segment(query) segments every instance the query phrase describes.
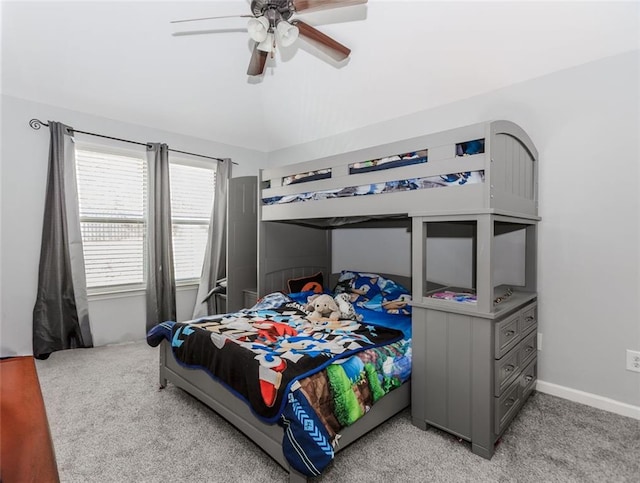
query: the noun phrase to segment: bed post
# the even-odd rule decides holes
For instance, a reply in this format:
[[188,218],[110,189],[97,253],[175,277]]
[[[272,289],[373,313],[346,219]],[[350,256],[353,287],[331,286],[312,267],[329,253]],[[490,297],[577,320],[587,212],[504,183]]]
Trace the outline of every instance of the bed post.
[[166,364],[166,348],[167,342],[163,340],[160,345],[159,358],[159,388],[160,390],[165,388],[167,384],[167,380],[165,372]]

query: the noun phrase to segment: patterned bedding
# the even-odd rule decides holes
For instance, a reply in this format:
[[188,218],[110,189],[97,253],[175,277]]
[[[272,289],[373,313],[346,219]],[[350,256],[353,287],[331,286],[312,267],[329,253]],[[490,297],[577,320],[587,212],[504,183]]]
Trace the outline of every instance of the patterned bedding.
[[283,450],[290,464],[302,473],[311,476],[317,476],[333,458],[333,447],[339,437],[339,431],[363,416],[378,399],[410,378],[411,358],[410,333],[406,334],[408,317],[388,314],[356,306],[357,313],[364,315],[364,321],[348,320],[309,319],[304,302],[307,294],[290,297],[279,292],[263,298],[255,307],[235,313],[207,317],[186,323],[165,322],[154,327],[147,335],[148,344],[156,347],[164,338],[171,343],[173,354],[181,365],[204,370],[247,403],[258,418],[269,423],[277,423],[284,427]]
[[340,188],[323,190],[286,195],[268,197],[261,200],[264,205],[271,205],[316,200],[340,198],[416,190],[446,187],[459,186],[484,182],[484,170],[442,175],[398,180]]
[[407,166],[416,164],[420,164],[428,162],[428,150],[424,149],[419,151],[401,154],[362,162],[353,163],[349,165],[349,174],[353,174],[377,171],[399,167]]
[[330,169],[323,169],[312,171],[307,172],[289,176],[283,178],[282,182],[283,186],[287,186],[287,185],[307,182],[330,178],[332,174],[332,170]]

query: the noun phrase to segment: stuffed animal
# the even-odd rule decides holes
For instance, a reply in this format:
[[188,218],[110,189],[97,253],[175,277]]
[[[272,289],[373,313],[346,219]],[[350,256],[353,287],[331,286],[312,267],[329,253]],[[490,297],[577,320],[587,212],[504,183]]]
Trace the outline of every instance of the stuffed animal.
[[317,319],[328,318],[331,320],[339,320],[340,316],[340,310],[334,299],[330,295],[324,294],[310,297],[308,300],[307,310],[314,312],[308,317],[311,319]]
[[335,296],[334,299],[339,308],[340,314],[340,319],[346,319],[355,320],[359,322],[362,321],[363,318],[361,314],[357,314],[353,306],[350,301],[350,295],[347,293],[342,293]]

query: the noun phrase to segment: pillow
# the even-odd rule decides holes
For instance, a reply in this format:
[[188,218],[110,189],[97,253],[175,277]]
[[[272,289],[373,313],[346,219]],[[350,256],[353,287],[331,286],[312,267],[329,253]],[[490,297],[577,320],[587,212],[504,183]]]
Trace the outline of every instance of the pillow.
[[357,274],[357,276],[352,279],[350,288],[352,304],[353,303],[365,302],[374,298],[381,293],[378,283],[378,277],[373,274]]
[[411,313],[410,300],[411,302],[411,296],[408,290],[404,287],[391,280],[374,273],[365,273],[353,271],[342,271],[337,284],[334,290],[335,294],[342,293],[349,293],[351,297],[351,302],[361,307],[365,307],[376,311],[396,314],[407,315]]
[[342,271],[339,278],[336,286],[334,289],[334,294],[349,293],[351,303],[356,304],[361,304],[375,297],[381,293],[380,287],[378,283],[380,276],[376,274],[351,271]]
[[310,291],[316,293],[323,293],[323,276],[322,272],[317,272],[316,274],[309,276],[302,277],[295,279],[289,279],[287,283],[288,283],[288,288],[290,293],[306,292]]
[[405,291],[401,290],[397,290],[378,295],[372,299],[364,302],[362,306],[371,310],[397,315],[411,315],[411,295]]

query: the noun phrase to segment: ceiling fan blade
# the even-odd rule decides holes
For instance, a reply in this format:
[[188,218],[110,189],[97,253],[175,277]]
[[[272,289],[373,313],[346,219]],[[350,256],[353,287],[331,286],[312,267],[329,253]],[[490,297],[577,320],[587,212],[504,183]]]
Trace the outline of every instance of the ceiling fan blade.
[[368,0],[293,0],[293,4],[295,12],[303,12],[314,11],[324,9],[343,7],[367,3]]
[[299,20],[296,20],[292,22],[299,30],[299,35],[305,38],[325,52],[336,61],[341,61],[347,58],[350,54],[351,50],[308,24]]
[[249,66],[247,71],[247,75],[254,76],[261,75],[264,71],[268,54],[268,52],[265,52],[258,49],[258,44],[256,41],[254,47]]
[[245,15],[233,15],[219,16],[200,18],[177,20],[170,21],[170,23],[179,23],[196,21],[209,20],[215,19],[230,18],[236,18],[253,17],[253,15],[247,14]]

